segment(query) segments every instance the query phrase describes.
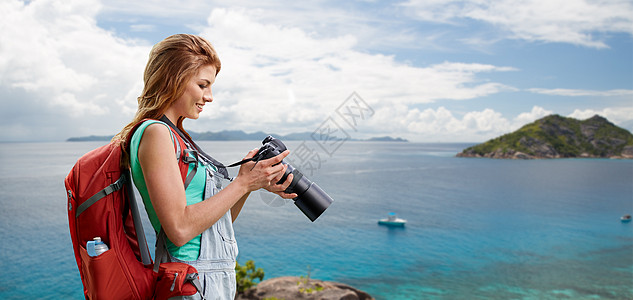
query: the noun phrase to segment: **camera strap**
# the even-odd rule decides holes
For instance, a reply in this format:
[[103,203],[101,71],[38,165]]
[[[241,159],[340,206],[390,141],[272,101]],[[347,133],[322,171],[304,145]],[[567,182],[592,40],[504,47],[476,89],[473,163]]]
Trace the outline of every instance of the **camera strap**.
[[233,167],[238,166],[251,161],[255,161],[254,160],[253,158],[247,158],[249,159],[244,159],[238,162],[231,164],[225,167],[229,168],[227,167]]
[[257,153],[255,157],[244,159],[240,161],[227,166],[225,167],[233,167],[241,165],[248,162],[255,161],[255,165],[250,169],[252,170],[257,164],[265,155],[269,150],[270,149],[265,149],[262,151]]
[[202,159],[207,163],[214,165],[217,169],[220,174],[226,179],[232,181],[232,179],[229,175],[225,165],[215,159],[203,151],[189,136],[185,134],[164,115],[159,119],[159,120],[167,124],[177,132],[180,137],[184,140],[186,144],[198,153],[198,157]]

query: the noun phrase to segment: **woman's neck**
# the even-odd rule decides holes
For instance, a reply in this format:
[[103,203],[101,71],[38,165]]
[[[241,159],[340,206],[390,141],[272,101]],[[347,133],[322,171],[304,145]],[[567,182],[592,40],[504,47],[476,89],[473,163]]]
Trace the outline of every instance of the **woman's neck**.
[[165,116],[175,125],[177,124],[179,117],[178,115],[170,111],[166,111],[164,115]]

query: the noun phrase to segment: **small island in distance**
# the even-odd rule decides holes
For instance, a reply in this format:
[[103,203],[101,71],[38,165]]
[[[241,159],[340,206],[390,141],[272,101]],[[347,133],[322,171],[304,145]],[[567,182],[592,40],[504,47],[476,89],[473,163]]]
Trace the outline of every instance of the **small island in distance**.
[[[231,131],[225,130],[218,132],[209,132],[199,133],[189,131],[190,136],[196,141],[246,141],[255,140],[262,141],[268,134],[261,131],[249,133],[239,130],[233,130]],[[300,141],[312,139],[312,132],[304,132],[302,133],[293,133],[285,135],[269,134],[284,141]],[[90,135],[92,136],[78,137],[72,137],[65,140],[68,142],[104,141],[110,141],[114,135],[106,136],[100,136]],[[355,141],[382,142],[408,142],[408,140],[403,138],[398,137],[394,138],[389,136],[385,136],[381,137],[374,137],[367,139],[349,139]]]
[[563,158],[610,158],[633,159],[633,135],[628,131],[613,124],[603,117],[597,115],[585,120],[564,117],[557,115],[551,115],[526,125],[513,132],[490,140],[484,143],[464,149],[457,157],[477,157],[503,159],[540,159]]

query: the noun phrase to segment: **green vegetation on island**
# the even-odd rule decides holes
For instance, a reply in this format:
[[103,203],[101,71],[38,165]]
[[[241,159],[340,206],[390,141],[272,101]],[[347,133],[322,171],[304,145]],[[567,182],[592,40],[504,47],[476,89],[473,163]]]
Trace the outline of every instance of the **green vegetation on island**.
[[240,265],[238,261],[235,269],[236,273],[237,292],[241,294],[248,289],[257,285],[257,282],[261,282],[264,278],[265,274],[262,268],[256,268],[255,264],[253,260],[248,260],[244,265]]
[[560,158],[624,158],[633,159],[633,135],[628,131],[613,124],[606,119],[597,115],[585,120],[579,120],[555,115],[551,115],[526,125],[514,132],[495,138],[484,143],[467,148],[456,156],[461,157],[478,157],[512,159]]

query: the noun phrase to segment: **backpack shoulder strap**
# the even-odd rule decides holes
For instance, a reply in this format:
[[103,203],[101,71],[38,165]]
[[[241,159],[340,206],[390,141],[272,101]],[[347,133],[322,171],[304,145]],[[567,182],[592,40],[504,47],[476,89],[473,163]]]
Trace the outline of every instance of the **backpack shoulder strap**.
[[[148,126],[154,123],[159,123],[164,125],[169,128],[172,141],[174,145],[175,156],[178,161],[179,168],[183,182],[185,183],[185,190],[192,180],[197,170],[197,156],[194,154],[190,154],[189,146],[186,143],[171,126],[159,120],[151,119],[144,119],[136,124],[130,132],[129,138],[127,139],[128,143],[126,146],[129,152],[130,148],[131,137],[141,125],[147,122],[151,122]],[[191,164],[195,162],[193,171],[188,174],[189,168],[189,164]]]
[[[165,124],[170,130],[171,135],[174,143],[176,154],[178,161],[179,167],[183,181],[185,190],[186,190],[189,185],[197,172],[199,158],[196,150],[191,148],[189,144],[169,125]],[[193,169],[189,173],[189,165],[193,163]]]

